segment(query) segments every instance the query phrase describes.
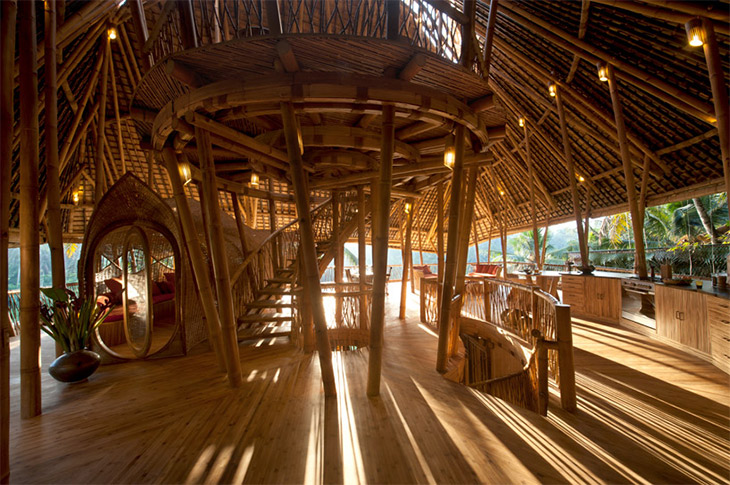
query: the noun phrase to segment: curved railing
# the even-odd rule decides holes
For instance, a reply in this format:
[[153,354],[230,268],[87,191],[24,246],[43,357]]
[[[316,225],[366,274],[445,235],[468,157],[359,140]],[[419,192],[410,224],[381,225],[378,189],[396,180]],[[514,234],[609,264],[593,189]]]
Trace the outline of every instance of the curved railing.
[[[289,0],[278,3],[282,34],[323,34],[384,39],[394,34],[388,33],[389,15],[397,15],[397,26],[398,40],[426,50],[456,63],[460,62],[462,38],[462,25],[446,13],[440,11],[424,0],[400,0],[398,9],[389,9],[390,0]],[[277,13],[268,11],[276,2],[260,0],[192,0],[193,22],[195,26],[194,34],[198,45],[208,45],[240,38],[263,36],[272,33],[268,19],[276,17]],[[157,20],[143,51],[152,55],[154,60],[158,61],[173,53],[183,50],[183,33],[181,27],[180,9],[164,6],[162,12],[164,19]]]
[[[327,322],[327,332],[331,348],[335,350],[347,350],[362,347],[369,345],[369,338],[370,332],[369,327],[372,291],[371,285],[365,290],[361,289],[360,283],[323,283],[321,287]],[[365,313],[361,313],[361,297],[365,297],[364,305]]]

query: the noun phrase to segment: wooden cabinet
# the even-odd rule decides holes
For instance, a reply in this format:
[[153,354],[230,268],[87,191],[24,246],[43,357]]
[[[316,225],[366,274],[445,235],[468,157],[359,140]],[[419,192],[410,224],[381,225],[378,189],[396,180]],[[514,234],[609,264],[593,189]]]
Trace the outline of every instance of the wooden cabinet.
[[705,354],[710,354],[710,334],[707,315],[706,295],[690,290],[678,289],[657,285],[655,303],[656,307],[657,335]]
[[727,372],[730,372],[730,300],[720,298],[713,296],[707,296],[707,318],[709,326],[710,338],[710,351],[713,363]]
[[581,276],[563,275],[562,280],[563,302],[571,306],[571,314],[614,323],[618,322],[621,312],[621,293],[620,278],[606,278],[590,276]]

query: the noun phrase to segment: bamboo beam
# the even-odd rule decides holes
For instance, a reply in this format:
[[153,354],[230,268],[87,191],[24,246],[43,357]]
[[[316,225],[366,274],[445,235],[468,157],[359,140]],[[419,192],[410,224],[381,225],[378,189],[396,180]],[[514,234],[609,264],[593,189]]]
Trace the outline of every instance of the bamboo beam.
[[226,363],[224,357],[220,319],[218,314],[210,281],[208,266],[204,263],[206,259],[201,249],[201,244],[184,189],[179,169],[179,163],[173,148],[166,147],[162,152],[162,156],[169,174],[178,214],[183,231],[184,238],[197,287],[205,317],[209,340],[212,349],[220,372],[226,372]]
[[18,27],[20,99],[20,217],[19,224],[20,232],[21,286],[20,320],[21,326],[21,368],[20,372],[21,388],[20,402],[21,418],[27,419],[41,414],[40,333],[39,309],[40,301],[38,207],[39,148],[38,101],[38,79],[36,57],[36,21],[35,2],[21,1],[18,6]]
[[[11,326],[9,318],[7,293],[8,288],[9,213],[11,197],[10,179],[12,174],[13,130],[3,128],[0,132],[0,295],[4,295],[0,300],[0,483],[7,484],[10,478],[10,467],[9,463],[10,443],[9,438],[10,418],[10,346]],[[13,80],[13,68],[15,60],[15,40],[17,5],[15,0],[0,2],[0,38],[2,42],[2,49],[0,53],[0,126],[9,127],[14,125]]]
[[97,129],[95,175],[96,180],[95,189],[95,203],[99,203],[106,190],[105,170],[104,166],[105,154],[104,152],[106,111],[107,87],[111,53],[110,46],[110,40],[108,36],[102,37],[103,53],[103,62],[101,70],[101,82],[100,87]]
[[429,4],[441,12],[444,13],[458,23],[462,24],[466,24],[469,20],[467,16],[453,6],[450,1],[446,0],[423,0],[428,4]]
[[623,165],[627,196],[632,222],[632,227],[635,244],[635,265],[640,279],[647,279],[646,259],[644,243],[643,228],[641,224],[643,217],[639,212],[636,196],[636,190],[633,170],[630,159],[629,148],[619,92],[614,69],[612,65],[607,66],[609,88],[613,107],[618,137],[621,156]]
[[[57,23],[56,0],[45,0],[44,62],[45,105],[44,124],[46,175],[48,209],[46,218],[48,229],[47,234],[51,257],[53,288],[65,288],[65,262],[63,246],[62,222],[60,204],[60,181],[58,135],[58,101],[56,37]],[[61,349],[57,347],[57,354],[61,354]]]
[[580,196],[577,185],[575,174],[575,170],[572,153],[572,149],[567,129],[565,112],[562,101],[562,89],[556,85],[556,94],[555,98],[558,111],[565,158],[568,170],[568,177],[571,191],[574,217],[577,225],[577,232],[583,267],[589,267],[587,243],[583,230],[580,203]]
[[666,0],[646,0],[647,3],[664,7],[669,9],[678,11],[694,17],[698,16],[712,19],[719,22],[727,24],[729,19],[727,9],[724,8],[723,4],[708,4],[690,1]]
[[424,54],[419,52],[409,59],[408,63],[402,68],[398,74],[398,78],[405,81],[409,81],[413,79],[425,66],[427,62],[427,58]]
[[200,165],[203,172],[203,196],[208,207],[209,219],[206,224],[209,226],[211,243],[210,252],[215,274],[218,305],[224,353],[230,387],[236,388],[242,384],[241,367],[236,331],[236,323],[231,290],[231,281],[220,214],[221,210],[217,183],[214,170],[214,162],[211,151],[212,145],[207,131],[196,127],[195,133],[199,154]]
[[483,64],[485,69],[482,75],[483,78],[488,80],[491,63],[491,57],[493,49],[493,40],[495,28],[497,20],[498,0],[490,0],[489,14],[488,17],[485,37],[485,41],[483,55]]
[[530,201],[530,208],[533,230],[533,239],[535,255],[535,262],[538,270],[542,270],[542,263],[540,259],[537,219],[535,193],[535,186],[536,182],[530,145],[530,136],[527,119],[525,119],[523,128],[524,132],[524,138],[526,159],[528,170]]
[[[714,107],[721,152],[725,183],[725,189],[730,195],[730,117],[728,105],[728,96],[724,76],[722,61],[720,57],[718,45],[712,22],[703,19],[706,39],[703,48],[707,64],[713,97]],[[727,201],[730,212],[730,196]]]
[[[406,317],[407,286],[409,279],[409,274],[412,264],[412,243],[411,239],[412,235],[412,225],[413,199],[406,199],[405,204],[410,204],[410,210],[405,214],[406,220],[405,237],[402,246],[402,251],[404,256],[403,263],[403,272],[401,286],[400,308],[399,317],[403,321]],[[413,283],[411,279],[411,284],[413,287]]]
[[309,195],[307,185],[307,179],[304,169],[299,143],[299,132],[292,102],[282,102],[281,106],[286,144],[290,160],[290,170],[299,220],[301,257],[303,261],[304,274],[300,277],[310,303],[314,325],[316,342],[323,382],[325,396],[332,397],[336,396],[336,388],[332,364],[331,349],[328,338],[320,282],[320,278],[311,218]]
[[135,57],[140,58],[145,71],[149,71],[149,70],[153,64],[153,60],[151,54],[145,54],[143,48],[149,37],[145,15],[142,0],[130,0],[130,10],[132,13],[132,21],[136,39],[137,41],[137,49],[140,55]]
[[[578,31],[578,38],[583,39],[587,30],[587,24],[588,24],[590,0],[582,0],[581,5],[581,12]],[[567,83],[571,83],[577,71],[580,59],[578,55],[574,54],[570,69],[565,81]]]
[[391,105],[384,105],[383,110],[381,134],[381,156],[378,182],[374,184],[375,196],[373,225],[371,227],[371,234],[373,257],[373,289],[371,313],[370,348],[368,367],[367,395],[372,397],[379,396],[382,360],[383,333],[385,313],[386,273],[389,236],[390,192],[392,182],[393,158],[395,142],[394,123],[395,108]]
[[[366,259],[366,239],[365,232],[366,228],[365,199],[365,194],[363,186],[358,186],[358,212],[357,216],[358,226],[358,261],[360,292],[363,293],[367,291],[366,274],[367,270]],[[363,294],[360,298],[359,305],[359,319],[360,329],[364,330],[368,328],[368,300],[367,296]]]
[[182,62],[169,59],[165,64],[165,73],[171,77],[191,88],[197,88],[203,86],[205,83],[195,71],[188,67]]
[[541,35],[555,44],[577,55],[594,65],[599,60],[615,65],[621,72],[619,77],[678,109],[703,121],[714,124],[715,122],[711,106],[707,103],[690,95],[683,89],[666,81],[657,78],[631,63],[623,61],[581,39],[577,38],[517,6],[510,0],[503,0],[502,5],[504,9],[512,13],[510,18]]
[[116,80],[116,74],[113,68],[113,63],[110,63],[111,70],[110,75],[112,90],[112,95],[114,111],[114,115],[116,123],[117,141],[119,154],[120,156],[122,170],[122,174],[127,172],[126,158],[124,152],[124,146],[122,132],[122,126],[119,107],[119,101]]
[[436,370],[441,373],[445,372],[448,358],[448,346],[451,300],[454,293],[458,247],[459,205],[460,207],[464,151],[465,134],[463,125],[458,124],[455,131],[455,160],[452,179],[447,249],[447,254],[443,278],[439,318],[439,334]]

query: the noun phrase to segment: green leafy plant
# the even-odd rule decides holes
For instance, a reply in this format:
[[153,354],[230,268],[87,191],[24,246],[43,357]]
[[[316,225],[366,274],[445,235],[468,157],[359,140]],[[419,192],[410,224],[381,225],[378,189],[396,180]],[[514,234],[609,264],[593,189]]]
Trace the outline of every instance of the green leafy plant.
[[65,352],[72,352],[88,348],[90,336],[94,331],[106,318],[114,305],[110,302],[98,305],[93,297],[85,300],[78,298],[74,292],[68,289],[52,288],[43,288],[41,290],[45,296],[53,302],[52,307],[42,303],[40,313],[42,330],[58,342]]

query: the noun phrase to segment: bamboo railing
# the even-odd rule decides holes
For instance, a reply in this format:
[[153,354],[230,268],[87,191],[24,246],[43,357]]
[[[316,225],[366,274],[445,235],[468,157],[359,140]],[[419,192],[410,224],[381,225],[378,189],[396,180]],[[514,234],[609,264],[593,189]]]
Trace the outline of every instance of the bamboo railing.
[[[12,336],[16,336],[20,334],[20,290],[12,290],[7,292],[8,304],[8,312],[11,326]],[[41,292],[40,297],[41,304],[44,304],[50,307],[54,303]],[[78,296],[78,283],[67,283],[66,287],[75,292]]]
[[[391,22],[388,16],[395,13],[387,0],[332,0],[328,1],[294,0],[279,3],[278,9],[272,7],[276,3],[259,0],[193,0],[193,21],[195,28],[194,35],[198,45],[208,45],[240,38],[247,38],[275,34],[317,34],[385,39],[393,37],[396,32],[400,42],[406,42],[457,63],[461,62],[462,26],[446,13],[442,12],[424,0],[407,0],[398,2],[397,23]],[[184,36],[179,8],[164,8],[162,14],[167,22],[158,21],[159,28],[153,29],[145,49],[157,61],[183,49]]]
[[[372,288],[369,284],[367,290],[362,291],[359,283],[326,283],[321,286],[327,318],[327,332],[332,350],[347,350],[367,346],[369,342],[370,330],[369,326],[371,305]],[[360,296],[365,296],[367,300],[367,315],[360,315]]]

